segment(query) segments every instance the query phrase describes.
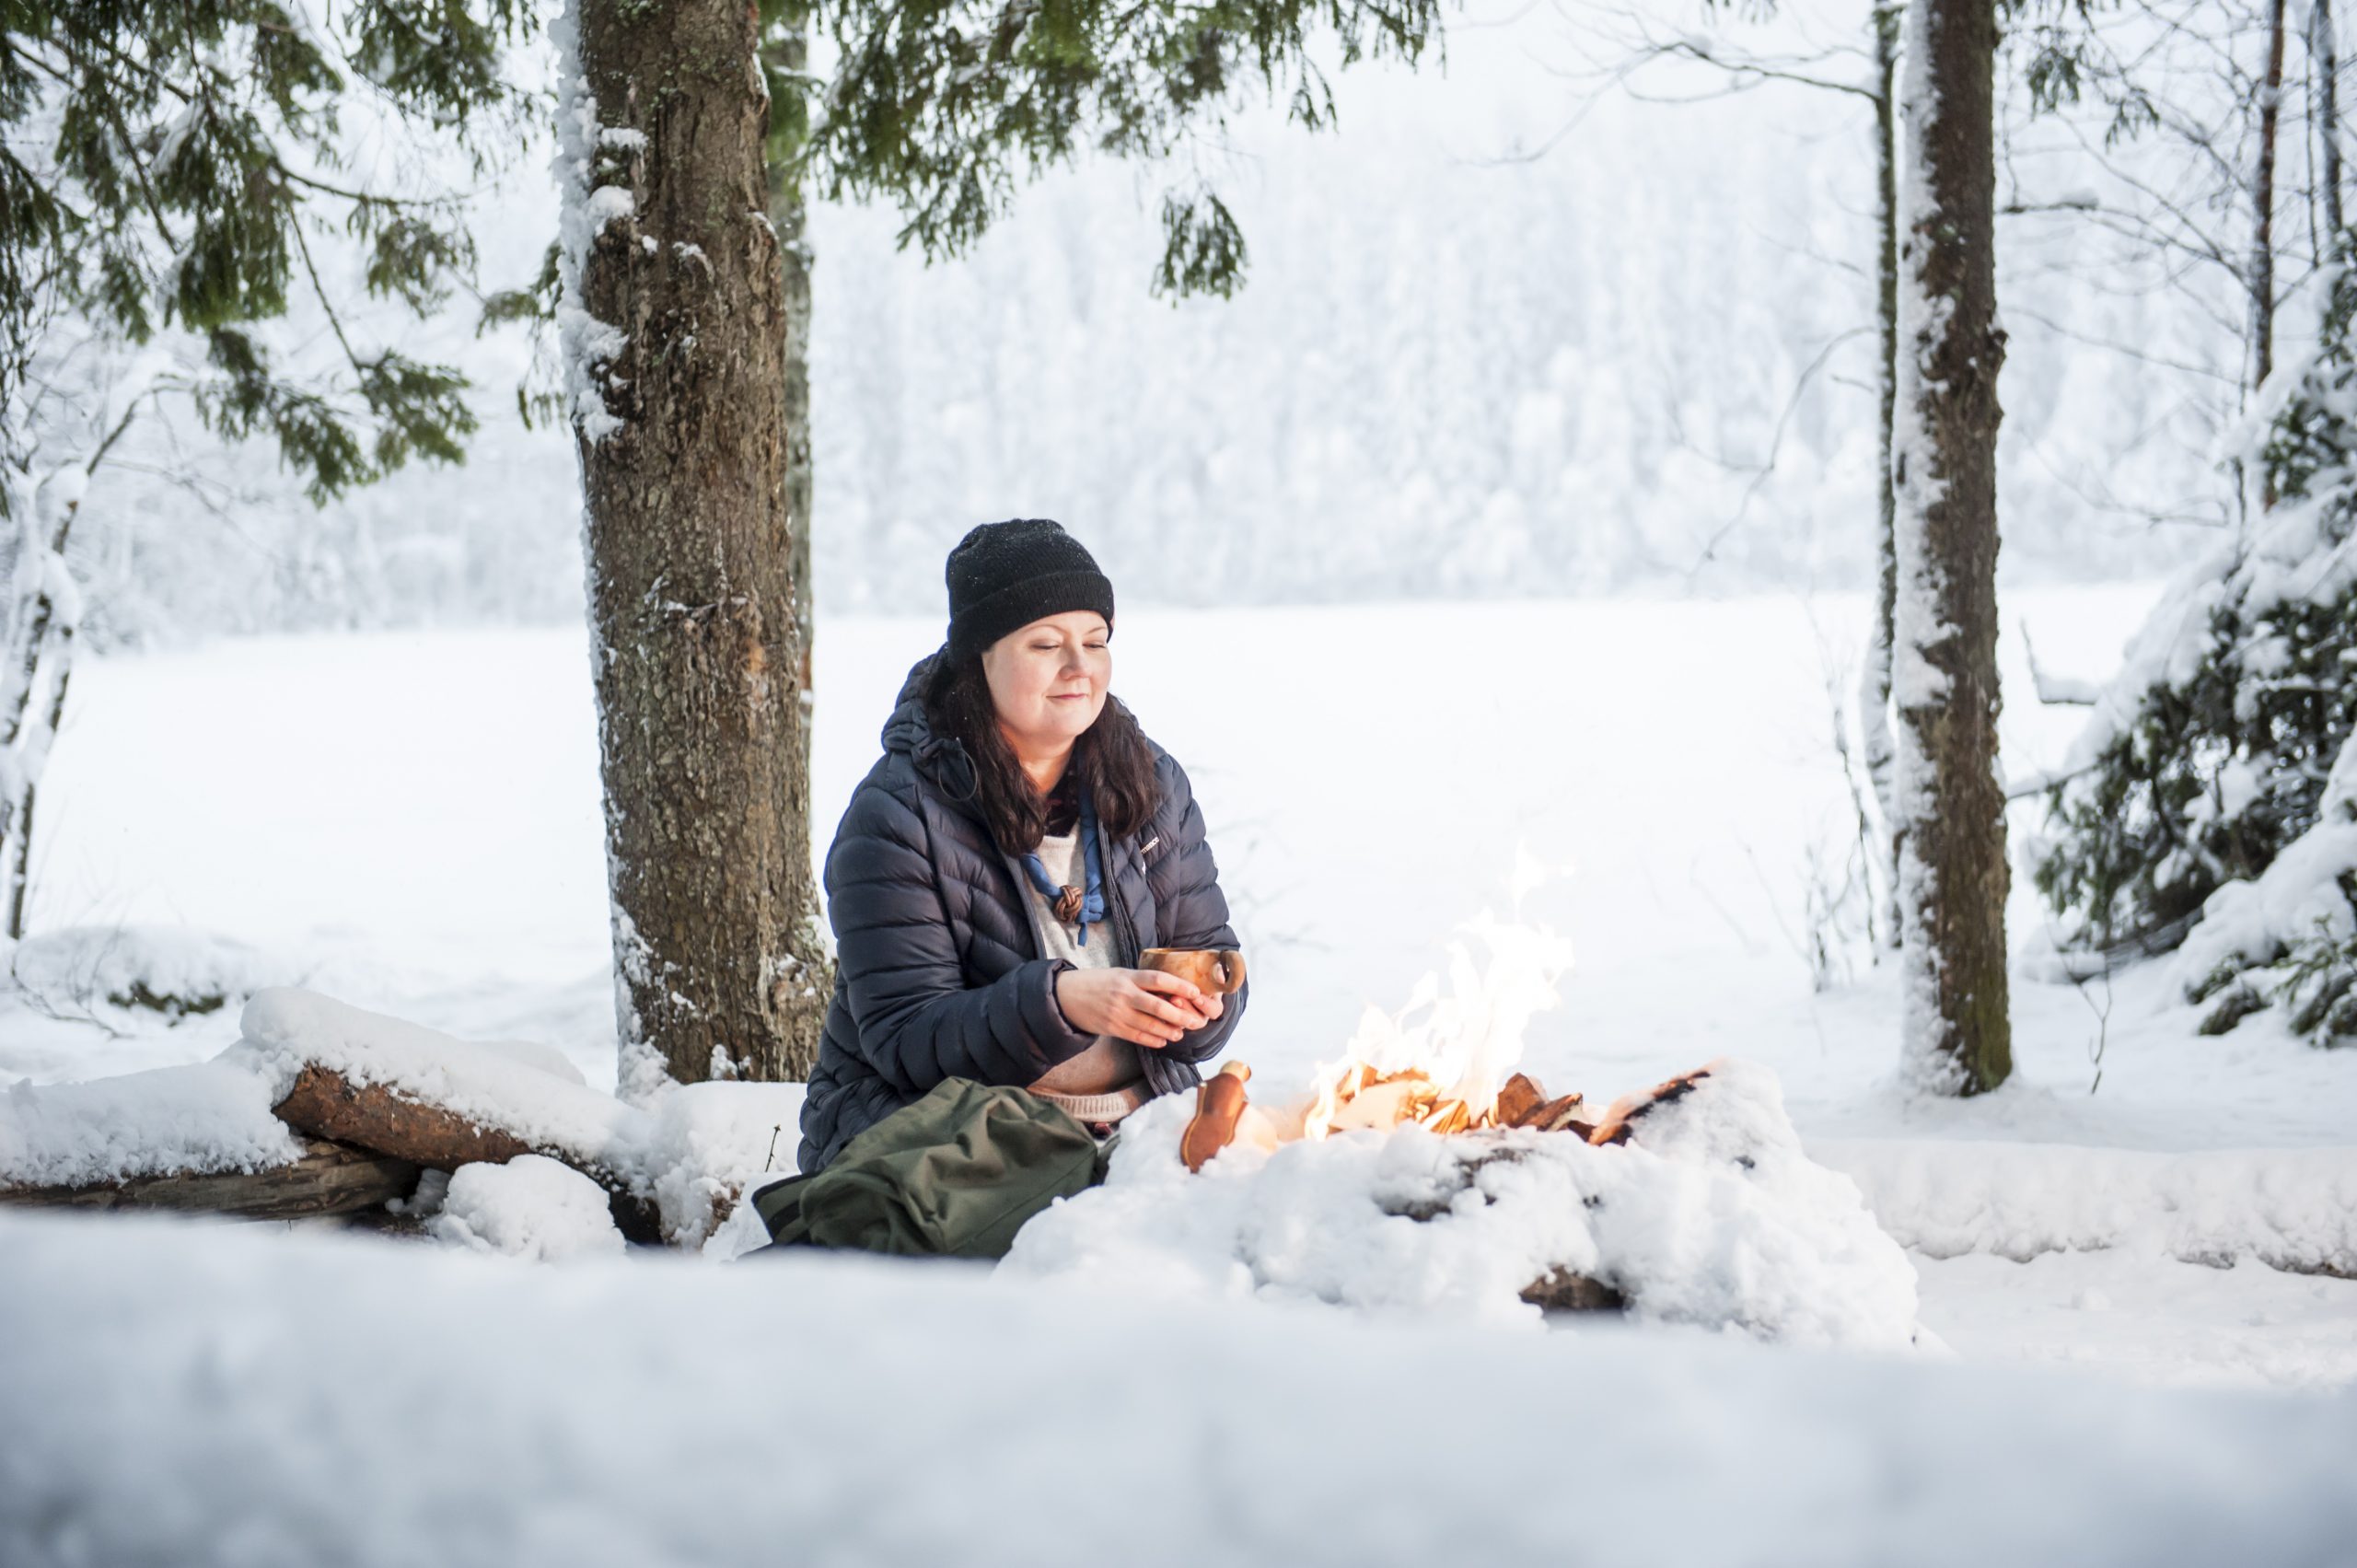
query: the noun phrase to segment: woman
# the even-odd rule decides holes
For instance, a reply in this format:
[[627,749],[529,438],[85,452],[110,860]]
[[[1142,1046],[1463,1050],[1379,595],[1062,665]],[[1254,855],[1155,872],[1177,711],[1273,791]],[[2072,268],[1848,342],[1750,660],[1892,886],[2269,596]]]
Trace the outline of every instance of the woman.
[[974,528],[947,557],[950,621],[945,646],[912,668],[882,737],[884,754],[853,793],[826,860],[825,881],[838,951],[837,982],[802,1117],[801,1172],[824,1169],[853,1137],[953,1080],[1021,1088],[1065,1110],[1101,1138],[1146,1098],[1190,1088],[1242,1016],[1249,985],[1223,999],[1178,976],[1134,967],[1144,948],[1237,946],[1187,775],[1109,692],[1114,592],[1086,549],[1051,520],[1018,519]]

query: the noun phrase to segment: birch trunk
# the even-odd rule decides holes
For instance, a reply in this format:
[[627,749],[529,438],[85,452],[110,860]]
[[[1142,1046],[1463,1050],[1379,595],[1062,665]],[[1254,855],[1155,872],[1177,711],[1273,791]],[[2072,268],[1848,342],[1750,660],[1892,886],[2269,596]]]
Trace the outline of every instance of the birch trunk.
[[80,613],[80,592],[63,556],[89,469],[70,465],[52,470],[37,482],[20,468],[11,470],[5,510],[17,523],[17,544],[6,639],[0,645],[0,875],[6,935],[18,941],[27,935],[31,840],[39,785],[62,722]]
[[559,55],[572,70],[560,100],[565,288],[561,312],[585,502],[585,542],[613,917],[623,1093],[644,1096],[661,1079],[807,1077],[829,992],[812,875],[793,517],[788,498],[787,323],[778,238],[766,217],[762,145],[767,107],[755,63],[758,20],[752,6],[693,0],[653,9],[631,0],[581,0],[558,29]]
[[2009,886],[2003,787],[1997,775],[1996,445],[2001,411],[1997,392],[2006,338],[1996,319],[1993,255],[1992,56],[1998,35],[1992,0],[1910,0],[1905,22],[1903,115],[1908,210],[1902,242],[1895,459],[1897,794],[1903,837],[1899,864],[1904,1076],[1918,1088],[1964,1096],[1995,1088],[2011,1072],[2004,904]]

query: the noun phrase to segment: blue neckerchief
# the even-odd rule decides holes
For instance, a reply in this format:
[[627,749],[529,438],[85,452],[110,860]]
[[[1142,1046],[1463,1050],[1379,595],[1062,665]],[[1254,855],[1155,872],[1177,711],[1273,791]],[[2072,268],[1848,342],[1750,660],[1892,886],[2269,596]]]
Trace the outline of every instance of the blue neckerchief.
[[[1103,920],[1105,912],[1102,875],[1093,805],[1086,786],[1079,788],[1079,831],[1082,842],[1086,886],[1078,923],[1076,942],[1085,947],[1090,923]],[[1036,850],[1023,856],[1026,869],[1036,889],[1052,908],[1064,889],[1051,877]]]

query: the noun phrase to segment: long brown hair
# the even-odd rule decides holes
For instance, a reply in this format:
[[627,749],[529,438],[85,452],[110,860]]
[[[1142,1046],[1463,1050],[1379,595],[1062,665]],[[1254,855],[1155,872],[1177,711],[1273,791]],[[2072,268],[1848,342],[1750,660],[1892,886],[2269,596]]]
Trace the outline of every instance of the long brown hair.
[[[1002,852],[1020,855],[1038,846],[1048,819],[1048,803],[1029,781],[1000,727],[978,652],[957,659],[946,648],[936,656],[922,694],[934,730],[961,742],[973,764],[977,786],[974,802]],[[1148,823],[1160,801],[1154,752],[1130,709],[1109,692],[1097,721],[1076,739],[1072,764],[1110,842],[1127,838]]]

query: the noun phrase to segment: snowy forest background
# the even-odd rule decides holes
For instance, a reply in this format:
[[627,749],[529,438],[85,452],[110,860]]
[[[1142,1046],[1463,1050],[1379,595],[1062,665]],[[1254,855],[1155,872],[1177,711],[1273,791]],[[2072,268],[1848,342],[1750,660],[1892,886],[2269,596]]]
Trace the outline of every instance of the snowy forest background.
[[[1865,0],[1725,8],[1482,0],[1441,13],[1446,57],[1329,65],[1340,124],[1316,135],[1254,104],[1020,187],[970,254],[927,265],[889,203],[811,204],[814,645],[795,598],[795,275],[779,137],[745,72],[702,72],[729,132],[673,157],[675,35],[633,0],[477,6],[528,37],[410,32],[425,86],[399,111],[367,29],[457,11],[339,9],[333,148],[307,111],[188,159],[195,93],[117,70],[160,56],[259,99],[238,53],[295,34],[262,0],[214,49],[122,12],[33,3],[8,20],[0,187],[84,131],[92,225],[0,229],[18,358],[0,377],[8,651],[0,660],[0,1562],[762,1562],[791,1549],[859,1562],[1281,1561],[2343,1562],[2357,1528],[2357,272],[2328,125],[2336,37],[2321,0],[2147,0],[1997,9],[1995,261],[2003,343],[1991,600],[1984,494],[1933,552],[1931,517],[1980,470],[1922,463],[1895,492],[1896,588],[1876,611],[1881,483],[1874,17]],[[809,885],[911,664],[941,639],[944,553],[977,522],[1059,517],[1119,586],[1116,691],[1187,770],[1253,990],[1228,1057],[1299,1135],[1180,1163],[1184,1095],[1140,1109],[1101,1181],[1032,1218],[997,1269],[778,1250],[751,1195],[794,1167],[810,1026],[823,907]],[[1495,1062],[1565,1121],[1346,1126],[1325,1102],[1376,1058],[1436,1085]],[[1164,195],[1213,186],[1251,247],[1235,297],[1157,297]],[[1907,284],[1897,448],[1928,454],[1930,340],[1989,350],[1961,286]],[[1201,1505],[1141,1515],[1132,1486],[1064,1488],[1050,1533],[1006,1501],[1128,1452]],[[1915,74],[1899,234],[1986,237],[1933,199],[1931,67]],[[1927,994],[1963,975],[1985,1076],[1928,1075]],[[798,7],[668,0],[768,68]],[[1929,963],[1930,912],[1970,907],[1993,939],[1969,967]],[[1087,41],[1150,76],[1202,58],[1149,28]],[[92,235],[123,243],[134,286],[44,296],[7,265],[105,283]],[[834,18],[910,11],[1024,30],[1039,11],[846,0]],[[472,258],[395,219],[459,188]],[[1974,0],[1907,0],[1910,37],[1966,38]],[[139,134],[90,129],[107,72],[139,87]],[[113,157],[187,180],[173,212],[131,200]],[[2271,33],[2284,65],[2268,190],[2259,90]],[[462,366],[471,433],[425,366]],[[1986,405],[1939,436],[1985,457]],[[1286,13],[1348,28],[1389,0]],[[234,371],[262,343],[280,381]]]
[[[1334,74],[1340,129],[1310,136],[1254,108],[1202,154],[1252,246],[1248,281],[1234,300],[1152,298],[1161,170],[1103,161],[1050,175],[969,256],[933,266],[896,248],[889,209],[814,204],[815,590],[821,613],[937,611],[942,555],[974,520],[1051,515],[1080,532],[1132,603],[1244,604],[1390,598],[1863,588],[1872,575],[1875,462],[1872,112],[1863,99],[1666,57],[1627,73],[1641,33],[1669,41],[1708,19],[1699,7],[1655,6],[1642,15],[1485,0],[1451,22],[1445,64],[1365,64]],[[2000,578],[2019,585],[2160,575],[2221,537],[2235,508],[2215,454],[2243,400],[2246,352],[2237,280],[2156,231],[2204,233],[2238,249],[2247,219],[2181,141],[2152,133],[2106,149],[2100,102],[2034,118],[2015,50],[2002,55],[1999,290],[2009,343],[2002,386]],[[213,632],[581,622],[579,482],[568,432],[518,412],[516,389],[548,385],[548,353],[514,326],[481,333],[463,296],[423,327],[389,305],[374,323],[414,356],[464,366],[482,424],[461,468],[417,464],[317,510],[262,443],[224,448],[188,419],[144,422],[92,486],[68,552],[87,587],[86,646],[158,645]],[[474,206],[484,286],[528,284],[557,221],[544,143],[480,186]],[[1833,81],[1868,82],[1865,6],[1807,4],[1759,21],[1721,17],[1719,45],[1791,60],[1846,48],[1811,69]],[[2216,122],[2224,158],[2248,132],[2227,83],[2197,67],[2171,76],[2174,113]],[[2282,179],[2296,205],[2315,156],[2294,105],[2286,111]],[[2278,261],[2280,291],[2312,269],[2304,238]],[[2296,304],[2277,323],[2280,343],[2304,340]],[[295,339],[325,331],[297,300]]]

